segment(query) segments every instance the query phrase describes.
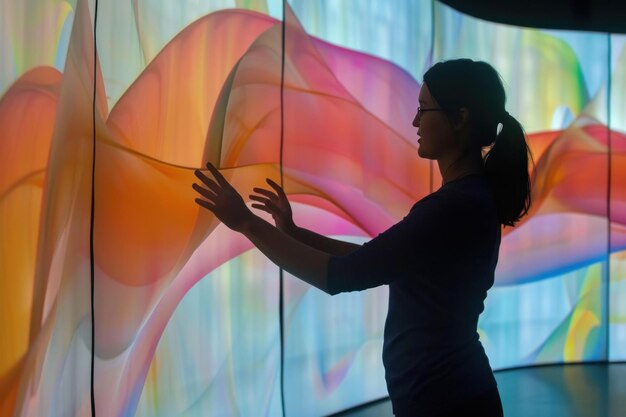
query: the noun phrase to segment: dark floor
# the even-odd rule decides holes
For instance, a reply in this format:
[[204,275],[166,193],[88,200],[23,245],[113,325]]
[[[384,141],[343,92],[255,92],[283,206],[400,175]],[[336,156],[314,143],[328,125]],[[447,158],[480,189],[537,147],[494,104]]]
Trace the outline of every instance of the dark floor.
[[[500,371],[495,372],[503,405],[505,417],[626,417],[626,363],[610,363],[542,366]],[[333,415],[333,417],[393,417],[390,401],[384,400],[379,402]]]

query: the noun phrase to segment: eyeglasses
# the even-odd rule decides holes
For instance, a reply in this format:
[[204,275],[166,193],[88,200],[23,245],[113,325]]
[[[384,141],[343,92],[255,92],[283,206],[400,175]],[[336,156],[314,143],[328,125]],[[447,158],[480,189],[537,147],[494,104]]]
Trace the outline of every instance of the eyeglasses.
[[446,109],[440,108],[424,108],[418,107],[417,111],[417,115],[420,120],[424,112],[433,111],[446,111]]

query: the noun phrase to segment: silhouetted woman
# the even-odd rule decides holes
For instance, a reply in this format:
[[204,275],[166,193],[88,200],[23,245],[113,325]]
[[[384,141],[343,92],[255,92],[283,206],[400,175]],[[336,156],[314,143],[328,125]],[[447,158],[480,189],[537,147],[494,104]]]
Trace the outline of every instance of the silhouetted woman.
[[297,277],[332,295],[342,292],[363,290],[385,284],[389,284],[389,301],[384,333],[383,360],[388,390],[395,416],[503,416],[502,406],[492,370],[477,333],[477,322],[488,290],[493,284],[501,236],[501,225],[513,226],[527,212],[530,205],[529,152],[522,127],[505,109],[505,92],[497,72],[487,63],[462,59],[437,63],[425,73],[414,124],[417,129],[420,157],[437,161],[443,181],[441,188],[417,202],[404,219],[362,246],[328,238],[297,226],[293,223],[289,203],[282,189],[268,178],[272,190],[255,188],[253,207],[272,213],[277,228],[255,215],[246,207],[242,198],[212,165],[206,164],[214,180],[197,170],[196,175],[205,185],[192,185],[202,196],[196,203],[210,210],[229,227],[244,234],[272,261]]

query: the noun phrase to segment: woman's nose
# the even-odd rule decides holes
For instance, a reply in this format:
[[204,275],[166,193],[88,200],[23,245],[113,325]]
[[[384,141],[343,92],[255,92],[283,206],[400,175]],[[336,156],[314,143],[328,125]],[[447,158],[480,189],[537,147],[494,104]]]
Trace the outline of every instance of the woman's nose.
[[419,127],[419,117],[417,113],[416,114],[413,120],[412,125],[415,127]]

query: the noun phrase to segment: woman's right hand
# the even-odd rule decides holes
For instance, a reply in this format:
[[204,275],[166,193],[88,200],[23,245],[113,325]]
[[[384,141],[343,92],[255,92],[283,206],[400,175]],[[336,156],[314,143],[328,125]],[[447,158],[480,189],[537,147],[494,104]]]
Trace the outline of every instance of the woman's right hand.
[[252,207],[266,212],[272,215],[277,228],[284,232],[289,234],[296,227],[293,221],[291,206],[283,189],[277,183],[266,177],[266,181],[274,191],[256,187],[252,189],[256,194],[250,194],[250,199],[259,202],[252,204]]

